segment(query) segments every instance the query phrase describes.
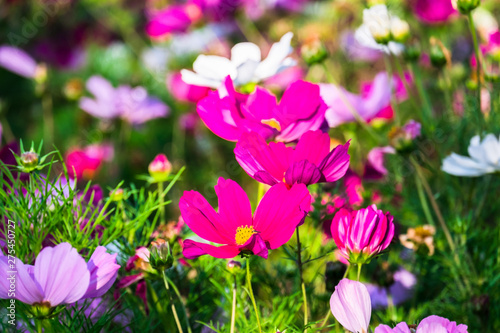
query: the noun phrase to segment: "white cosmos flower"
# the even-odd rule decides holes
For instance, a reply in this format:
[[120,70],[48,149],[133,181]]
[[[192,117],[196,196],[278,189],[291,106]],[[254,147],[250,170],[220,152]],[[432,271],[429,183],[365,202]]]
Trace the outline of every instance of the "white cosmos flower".
[[471,140],[468,149],[470,157],[463,156],[453,153],[443,160],[442,170],[447,173],[457,176],[471,177],[475,177],[491,173],[500,172],[500,138],[498,139],[493,134],[489,134],[481,141],[479,136],[474,136]]
[[252,82],[258,82],[264,80],[273,76],[284,69],[295,65],[296,63],[294,59],[287,57],[293,50],[290,43],[294,33],[289,32],[283,36],[279,42],[273,44],[266,59],[261,60],[261,52],[258,46],[250,42],[238,43],[231,50],[231,60],[224,57],[209,55],[199,55],[193,64],[193,68],[194,72],[187,70],[181,71],[183,81],[188,84],[203,86],[214,88],[218,88],[228,75],[231,77],[235,85],[242,85]]
[[[392,24],[402,21],[398,17],[390,14],[387,9],[386,5],[380,4],[363,10],[363,24],[355,31],[355,38],[361,45],[390,54],[390,53],[398,55],[403,51],[404,47],[402,44],[390,41],[391,37]],[[383,41],[386,43],[378,43]]]

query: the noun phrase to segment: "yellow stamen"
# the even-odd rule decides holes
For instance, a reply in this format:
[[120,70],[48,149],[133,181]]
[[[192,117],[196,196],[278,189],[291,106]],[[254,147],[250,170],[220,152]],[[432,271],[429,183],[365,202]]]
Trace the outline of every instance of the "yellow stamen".
[[248,226],[246,225],[242,227],[238,227],[236,230],[235,239],[237,245],[242,245],[246,243],[251,237],[252,235],[258,233],[254,230],[253,226]]
[[279,131],[281,131],[281,126],[279,122],[279,121],[274,118],[270,118],[272,119],[265,119],[261,120],[261,123],[269,126]]

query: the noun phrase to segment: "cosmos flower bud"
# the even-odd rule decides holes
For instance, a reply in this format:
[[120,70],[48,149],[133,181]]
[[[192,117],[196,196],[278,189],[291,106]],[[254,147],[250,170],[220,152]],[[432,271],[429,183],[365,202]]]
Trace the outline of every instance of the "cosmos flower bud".
[[403,55],[405,60],[409,62],[417,62],[419,59],[421,55],[421,50],[420,45],[419,45],[415,43],[408,45],[405,47]]
[[148,170],[151,177],[157,182],[163,182],[167,180],[170,173],[172,169],[172,165],[164,154],[158,154],[155,158],[149,165]]
[[163,270],[171,268],[173,264],[174,259],[171,253],[170,245],[165,240],[161,239],[157,239],[156,241],[151,242],[149,262],[153,268],[159,270]]
[[468,15],[471,11],[475,9],[480,5],[481,1],[479,0],[452,0],[453,7],[459,11],[461,13],[465,15]]
[[437,39],[433,37],[430,40],[431,46],[430,53],[430,57],[432,65],[437,68],[441,68],[447,64],[451,64],[451,56],[450,52],[442,43],[442,42]]
[[242,265],[239,261],[231,260],[227,263],[227,269],[233,274],[235,274],[242,270]]
[[375,41],[379,44],[384,44],[382,45],[388,44],[391,39],[391,31],[389,26],[376,24],[369,24],[369,29]]
[[410,34],[410,29],[409,24],[405,21],[397,17],[392,17],[391,20],[391,34],[394,42],[403,43],[409,38]]
[[77,100],[82,96],[83,90],[83,82],[78,78],[74,78],[72,79],[71,79],[67,82],[66,83],[63,88],[63,93],[66,98],[70,100]]
[[27,173],[29,173],[35,170],[39,163],[39,156],[33,149],[29,151],[21,154],[19,161],[23,171]]
[[316,64],[322,63],[326,59],[328,55],[326,49],[321,41],[316,37],[314,37],[309,39],[302,45],[301,50],[301,55],[305,62],[310,66]]
[[110,192],[110,198],[112,201],[116,201],[116,202],[120,201],[124,199],[124,190],[120,188],[119,188]]

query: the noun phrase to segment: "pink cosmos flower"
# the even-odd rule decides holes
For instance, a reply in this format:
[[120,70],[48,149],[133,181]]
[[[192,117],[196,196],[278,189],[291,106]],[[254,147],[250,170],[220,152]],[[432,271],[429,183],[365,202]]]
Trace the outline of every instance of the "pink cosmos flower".
[[355,333],[367,333],[368,331],[371,315],[371,303],[369,294],[366,287],[362,283],[344,278],[340,281],[330,299],[330,306],[332,314],[343,327],[349,331]]
[[182,75],[178,72],[167,77],[167,87],[174,97],[175,98],[180,101],[196,103],[207,96],[211,88],[193,85],[185,83],[182,79]]
[[430,24],[440,24],[445,23],[453,16],[457,13],[452,4],[452,0],[414,0],[413,3],[413,9],[415,14],[419,20],[425,23]]
[[325,117],[330,127],[335,127],[348,122],[354,122],[355,118],[349,106],[342,100],[342,92],[349,103],[364,120],[369,120],[375,117],[376,115],[390,104],[391,92],[391,83],[386,72],[377,74],[368,93],[364,96],[351,93],[342,88],[332,84],[320,84],[320,92],[323,99],[328,106]]
[[180,200],[179,205],[183,219],[193,232],[207,241],[225,245],[217,247],[206,243],[201,243],[188,239],[184,241],[183,255],[188,259],[194,259],[202,255],[207,254],[217,258],[232,258],[242,253],[251,253],[267,259],[269,249],[276,249],[286,243],[292,236],[296,228],[303,220],[310,209],[311,197],[305,185],[301,184],[296,184],[289,189],[285,184],[281,183],[274,186],[265,193],[252,218],[250,202],[242,188],[235,181],[219,178],[215,190],[219,200],[219,211],[215,212],[208,202],[198,191],[186,191]]
[[95,174],[100,167],[103,161],[111,161],[114,156],[114,148],[109,144],[93,144],[81,149],[77,148],[71,150],[66,154],[65,161],[70,177],[78,179],[83,179],[81,178],[89,179],[93,178]]
[[296,81],[288,87],[279,103],[274,95],[261,87],[256,87],[255,91],[249,95],[244,95],[236,92],[230,77],[226,77],[224,88],[212,93],[198,103],[197,108],[198,113],[205,124],[213,133],[228,141],[237,141],[242,133],[253,131],[259,134],[266,139],[273,137],[280,141],[290,142],[296,140],[309,130],[316,130],[320,128],[324,120],[326,106],[320,96],[320,90],[318,85],[303,81]]
[[307,185],[322,182],[333,182],[344,176],[349,166],[349,156],[348,152],[349,142],[344,145],[339,145],[330,151],[330,138],[328,134],[318,131],[309,131],[302,135],[295,148],[285,146],[283,142],[272,142],[267,144],[263,137],[254,132],[242,134],[234,150],[236,158],[241,167],[253,178],[258,181],[272,186],[283,181],[288,185],[299,183]]
[[87,80],[86,88],[95,96],[95,99],[87,97],[81,97],[79,104],[80,108],[91,115],[98,118],[105,119],[111,119],[119,117],[133,125],[139,125],[152,119],[166,117],[169,113],[169,108],[157,98],[149,96],[146,90],[142,87],[132,87],[125,85],[114,88],[109,81],[99,76],[93,76]]
[[[120,266],[116,264],[115,256],[107,254],[104,247],[98,247],[87,264],[81,255],[68,243],[62,243],[52,247],[46,247],[38,254],[34,265],[23,264],[20,259],[15,258],[15,280],[16,288],[15,299],[27,304],[40,304],[50,308],[62,304],[71,304],[81,299],[105,294],[116,279],[116,273]],[[0,256],[0,298],[11,298],[8,294],[12,275],[8,274],[9,264],[7,256]]]
[[364,263],[368,262],[375,256],[387,248],[393,239],[394,231],[393,217],[389,213],[385,213],[377,209],[376,205],[372,205],[366,208],[350,212],[345,209],[340,209],[335,215],[332,221],[331,228],[332,236],[342,255],[352,263]]
[[367,161],[365,165],[364,175],[363,175],[365,179],[374,180],[382,179],[382,178],[389,173],[384,164],[385,160],[384,158],[385,154],[395,154],[396,150],[391,146],[387,146],[383,147],[376,147],[371,150],[370,151],[367,156]]
[[155,12],[150,15],[150,19],[146,27],[147,34],[152,37],[160,37],[167,34],[186,32],[191,25],[202,17],[202,12],[200,7],[192,3],[188,3],[186,4],[169,6],[162,10]]
[[404,303],[412,297],[417,281],[416,276],[410,272],[401,267],[395,272],[394,272],[392,277],[394,282],[390,286],[386,287],[370,284],[365,284],[370,295],[372,308],[386,308],[389,303],[389,295],[391,298],[393,305],[398,305]]
[[399,323],[396,327],[392,328],[386,325],[380,325],[375,329],[374,333],[413,333],[411,332],[420,333],[467,333],[468,329],[467,325],[461,324],[457,325],[457,322],[452,322],[445,318],[434,315],[424,318],[417,327],[416,331],[412,331],[407,324],[403,322]]
[[2,45],[0,48],[0,66],[12,72],[27,78],[35,78],[37,73],[38,66],[35,60],[29,55],[21,49],[6,45]]

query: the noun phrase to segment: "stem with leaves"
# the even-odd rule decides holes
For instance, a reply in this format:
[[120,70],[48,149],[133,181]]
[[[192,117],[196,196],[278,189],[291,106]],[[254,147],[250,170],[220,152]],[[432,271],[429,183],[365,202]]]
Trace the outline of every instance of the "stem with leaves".
[[248,290],[252,303],[255,312],[258,328],[259,333],[262,333],[262,329],[261,326],[259,313],[257,305],[255,299],[251,283],[250,262],[250,257],[248,257],[246,261],[246,274],[247,286]]
[[[299,227],[296,228],[297,246],[297,264],[299,269],[299,273],[300,281],[302,292],[304,308],[304,326],[307,326],[308,322],[308,313],[307,294],[304,281],[303,278],[303,267],[301,255],[301,245],[299,231]],[[304,332],[307,332],[307,329],[305,329]]]
[[172,313],[173,313],[175,322],[180,333],[183,333],[182,327],[180,323],[179,319],[173,300],[172,296],[170,291],[169,284],[166,274],[166,271],[164,270],[163,269],[162,273],[165,286],[169,299],[169,301],[171,305]]

